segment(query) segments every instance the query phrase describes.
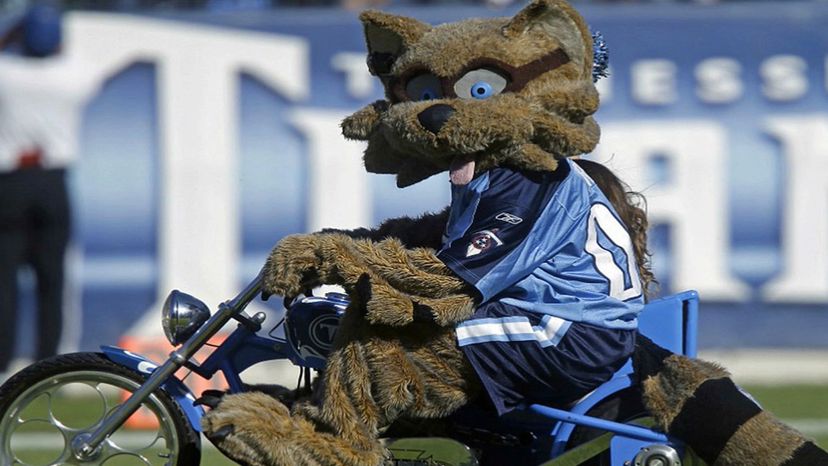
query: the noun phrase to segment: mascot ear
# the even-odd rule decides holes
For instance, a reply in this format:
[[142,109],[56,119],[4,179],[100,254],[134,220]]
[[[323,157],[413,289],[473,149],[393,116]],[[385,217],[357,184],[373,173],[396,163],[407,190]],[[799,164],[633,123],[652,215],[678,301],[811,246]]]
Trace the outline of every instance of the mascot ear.
[[368,65],[370,73],[376,76],[381,76],[389,74],[396,59],[410,46],[418,41],[427,30],[431,29],[428,25],[411,18],[389,14],[374,10],[367,10],[359,16],[363,24],[368,50]]
[[591,77],[592,71],[593,53],[592,36],[584,19],[568,4],[562,0],[535,0],[515,15],[502,29],[503,35],[509,38],[515,38],[523,34],[537,31],[545,34],[559,41],[564,50],[572,61],[583,67],[584,77]]

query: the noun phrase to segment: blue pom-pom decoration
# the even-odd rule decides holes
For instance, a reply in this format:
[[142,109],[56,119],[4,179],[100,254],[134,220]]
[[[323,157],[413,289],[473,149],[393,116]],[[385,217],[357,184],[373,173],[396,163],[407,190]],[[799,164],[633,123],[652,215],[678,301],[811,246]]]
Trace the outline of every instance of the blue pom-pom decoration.
[[597,82],[601,78],[608,76],[609,51],[605,40],[603,36],[600,32],[596,31],[592,33],[593,45],[593,67],[592,72],[593,82]]

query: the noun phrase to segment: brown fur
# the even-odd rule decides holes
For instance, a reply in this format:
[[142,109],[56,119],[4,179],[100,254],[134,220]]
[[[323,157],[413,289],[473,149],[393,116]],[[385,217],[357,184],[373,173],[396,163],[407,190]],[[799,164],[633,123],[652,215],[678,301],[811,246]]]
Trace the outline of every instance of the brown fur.
[[246,461],[252,465],[380,465],[385,459],[385,453],[377,439],[380,432],[392,421],[402,415],[421,418],[443,417],[466,403],[481,390],[470,368],[456,348],[452,328],[436,329],[432,326],[413,325],[404,335],[387,327],[371,326],[353,306],[359,306],[357,297],[343,319],[336,337],[337,350],[331,354],[317,394],[318,402],[297,402],[291,413],[280,403],[269,396],[259,393],[227,395],[218,408],[205,415],[203,426],[208,435],[227,425],[234,425],[234,432],[221,442],[221,447],[236,459]]
[[573,59],[576,65],[580,65],[583,76],[590,76],[592,66],[592,39],[587,26],[578,13],[568,4],[562,1],[544,2],[536,1],[520,12],[503,28],[503,35],[512,38],[521,36],[529,32],[540,29],[545,33],[557,38]]
[[391,238],[375,243],[369,240],[355,239],[343,234],[289,235],[279,243],[268,259],[265,269],[271,271],[264,276],[264,288],[272,293],[293,296],[308,288],[323,283],[343,285],[348,292],[355,292],[359,286],[363,287],[360,291],[366,300],[365,309],[367,318],[371,323],[399,326],[410,324],[414,319],[414,304],[419,304],[430,309],[435,321],[443,325],[450,325],[466,319],[474,312],[474,302],[471,289],[462,279],[457,277],[428,249],[406,249],[398,240]]
[[728,371],[714,363],[692,359],[679,355],[672,355],[665,360],[663,370],[655,376],[649,378],[642,383],[644,403],[652,414],[658,426],[663,430],[667,430],[675,417],[681,410],[685,401],[692,397],[697,387],[707,380],[725,377],[729,377]]
[[522,65],[530,62],[539,56],[542,49],[546,52],[560,46],[560,42],[552,35],[539,32],[533,32],[512,37],[506,37],[501,32],[508,19],[503,18],[493,19],[473,19],[460,22],[440,25],[432,28],[423,35],[419,41],[409,44],[407,51],[397,60],[392,71],[394,75],[400,75],[410,68],[417,66],[425,66],[439,76],[447,77],[455,75],[462,70],[466,63],[477,57],[484,56],[502,61],[514,65]]
[[[600,131],[592,115],[598,108],[598,94],[591,80],[592,42],[586,25],[579,15],[561,0],[537,0],[513,18],[475,19],[423,29],[416,25],[414,34],[401,27],[384,29],[400,46],[389,48],[387,36],[381,42],[371,35],[366,37],[370,51],[394,49],[394,62],[389,73],[383,77],[389,99],[396,103],[371,104],[345,120],[342,125],[343,133],[348,138],[369,141],[364,158],[367,171],[396,174],[398,185],[404,187],[446,170],[457,156],[472,157],[476,162],[477,174],[499,165],[527,170],[556,170],[558,158],[572,156],[591,151],[598,142]],[[485,100],[449,98],[426,101],[395,102],[392,84],[396,79],[403,79],[415,70],[423,70],[445,78],[455,76],[477,59],[496,60],[511,66],[520,67],[540,58],[561,47],[571,59],[569,63],[541,74],[518,92],[495,95]],[[455,112],[436,134],[423,128],[417,117],[421,112],[436,104],[449,104]],[[374,16],[380,15],[386,23],[392,20],[386,14],[367,13],[362,17],[368,31],[380,26]]]
[[445,229],[448,219],[449,210],[447,208],[438,213],[428,213],[415,218],[405,217],[389,219],[382,223],[379,227],[372,229],[361,228],[356,230],[348,231],[328,229],[322,231],[322,233],[340,233],[356,239],[367,239],[377,242],[387,238],[393,238],[401,242],[405,248],[423,248],[440,249],[442,242],[442,233]]
[[[221,405],[221,409],[212,411],[203,420],[204,430],[210,432],[218,430],[225,426],[233,426],[234,432],[223,447],[233,452],[234,459],[256,466],[304,464],[309,465],[343,464],[348,465],[381,465],[385,454],[379,446],[369,445],[367,449],[355,448],[353,443],[330,433],[317,432],[314,425],[302,416],[291,416],[285,406],[273,398],[263,393],[252,392],[226,396]],[[318,449],[320,437],[335,448]],[[242,417],[246,422],[237,422]],[[249,415],[252,411],[257,415]]]
[[429,26],[412,18],[392,15],[377,11],[367,11],[360,14],[360,19],[363,23],[366,37],[369,47],[369,52],[383,52],[398,55],[404,52],[406,45],[418,41],[429,28]]
[[726,445],[712,466],[717,466],[747,464],[754,466],[774,466],[782,464],[791,457],[793,453],[800,445],[806,441],[799,432],[784,424],[767,412],[761,412],[748,421],[737,431]]

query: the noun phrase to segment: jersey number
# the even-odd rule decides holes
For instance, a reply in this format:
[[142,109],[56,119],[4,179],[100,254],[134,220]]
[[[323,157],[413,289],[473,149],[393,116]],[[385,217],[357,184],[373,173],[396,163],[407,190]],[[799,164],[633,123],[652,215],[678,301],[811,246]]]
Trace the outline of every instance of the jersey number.
[[[604,204],[595,204],[591,207],[588,225],[586,248],[587,252],[593,256],[596,268],[609,282],[609,295],[622,301],[641,296],[641,285],[634,251],[630,237],[624,226]],[[617,263],[612,251],[602,246],[598,240],[598,232],[599,228],[614,246],[623,250],[626,260],[621,264]]]

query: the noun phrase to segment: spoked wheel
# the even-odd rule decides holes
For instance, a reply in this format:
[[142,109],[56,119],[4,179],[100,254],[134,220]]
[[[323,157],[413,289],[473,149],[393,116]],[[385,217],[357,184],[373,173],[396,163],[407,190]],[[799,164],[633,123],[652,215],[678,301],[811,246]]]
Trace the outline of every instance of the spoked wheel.
[[160,465],[173,466],[198,465],[200,458],[200,438],[192,428],[177,403],[161,390],[155,390],[138,409],[142,418],[157,421],[157,427],[137,431],[122,427],[105,440],[89,458],[79,459],[73,449],[73,444],[92,432],[125,398],[143,383],[144,376],[114,363],[99,353],[78,353],[54,357],[34,364],[9,379],[0,389],[0,465],[38,466],[55,465],[153,466]]

